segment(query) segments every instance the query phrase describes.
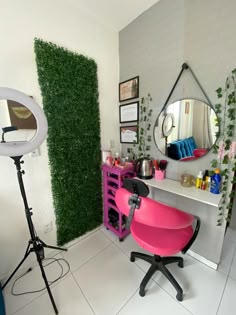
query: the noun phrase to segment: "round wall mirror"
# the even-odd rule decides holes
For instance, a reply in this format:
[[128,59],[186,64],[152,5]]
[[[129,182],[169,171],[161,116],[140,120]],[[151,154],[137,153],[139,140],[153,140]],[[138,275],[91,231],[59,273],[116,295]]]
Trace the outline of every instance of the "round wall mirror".
[[9,156],[19,156],[31,152],[38,147],[43,142],[46,137],[47,131],[47,120],[40,106],[29,96],[16,90],[7,88],[0,88],[0,155]]
[[202,101],[194,99],[182,99],[166,106],[163,111],[159,115],[154,126],[154,139],[157,146],[161,153],[172,159],[180,161],[186,161],[195,160],[207,154],[210,150],[215,142],[219,128],[217,125],[217,115],[212,107]]

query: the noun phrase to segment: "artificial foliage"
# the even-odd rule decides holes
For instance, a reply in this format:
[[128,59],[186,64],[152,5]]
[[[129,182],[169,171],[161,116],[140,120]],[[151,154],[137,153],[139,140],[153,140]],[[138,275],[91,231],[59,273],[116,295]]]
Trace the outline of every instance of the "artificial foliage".
[[35,39],[34,45],[39,83],[43,100],[43,106],[48,122],[48,133],[47,142],[51,176],[51,181],[57,228],[57,244],[62,245],[95,228],[101,224],[102,218],[101,164],[100,141],[100,126],[98,94],[97,66],[94,60],[67,50],[50,42],[46,42],[40,39]]
[[218,154],[217,159],[212,159],[211,164],[213,168],[219,167],[221,169],[222,181],[222,188],[221,186],[222,196],[219,211],[217,225],[222,225],[224,219],[229,222],[231,218],[233,203],[235,184],[236,186],[236,179],[234,175],[236,171],[236,69],[234,69],[226,79],[224,87],[219,87],[216,91],[219,103],[215,105],[216,112],[219,116],[218,120],[218,124],[220,128],[219,136],[219,141],[214,146],[214,153]]
[[141,103],[139,116],[140,118],[138,123],[136,124],[138,125],[139,143],[133,143],[133,148],[128,148],[128,149],[132,154],[135,159],[145,157],[149,157],[148,150],[149,152],[151,148],[150,144],[152,140],[151,129],[151,123],[152,113],[153,111],[151,107],[152,97],[149,92],[148,95],[144,97],[141,98]]

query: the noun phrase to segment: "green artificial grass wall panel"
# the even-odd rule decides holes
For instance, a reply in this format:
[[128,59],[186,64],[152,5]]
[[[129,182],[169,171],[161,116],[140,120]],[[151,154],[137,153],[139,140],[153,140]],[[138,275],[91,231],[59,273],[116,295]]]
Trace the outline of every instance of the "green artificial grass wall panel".
[[51,181],[57,228],[57,244],[62,245],[95,228],[101,224],[102,220],[101,162],[100,141],[100,126],[98,94],[97,66],[94,60],[67,50],[52,43],[36,38],[34,44],[39,84],[41,89],[44,110],[47,117],[49,128],[47,142],[51,174]]

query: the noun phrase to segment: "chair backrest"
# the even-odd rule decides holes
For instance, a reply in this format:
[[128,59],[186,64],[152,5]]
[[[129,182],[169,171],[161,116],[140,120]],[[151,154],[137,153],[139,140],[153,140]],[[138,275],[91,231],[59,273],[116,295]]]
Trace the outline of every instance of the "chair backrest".
[[[140,208],[135,210],[133,220],[143,224],[155,227],[171,229],[177,229],[184,228],[193,224],[194,220],[194,216],[173,207],[169,206],[147,197],[140,197]],[[132,194],[124,188],[119,188],[116,192],[115,200],[117,206],[121,212],[127,216],[129,216],[130,209],[129,200]]]

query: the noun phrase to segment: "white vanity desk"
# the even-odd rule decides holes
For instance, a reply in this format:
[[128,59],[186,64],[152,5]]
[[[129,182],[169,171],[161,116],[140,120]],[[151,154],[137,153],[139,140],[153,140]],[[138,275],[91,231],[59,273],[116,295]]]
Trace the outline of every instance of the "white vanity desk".
[[221,197],[221,195],[216,195],[209,192],[197,189],[194,187],[185,187],[181,186],[180,182],[169,179],[159,180],[154,178],[142,181],[148,185],[150,190],[150,198],[158,200],[164,203],[182,210],[199,216],[201,220],[201,227],[197,238],[188,254],[192,256],[216,270],[221,259],[220,258],[223,244],[225,228],[225,221],[221,226],[217,226],[218,209]]

